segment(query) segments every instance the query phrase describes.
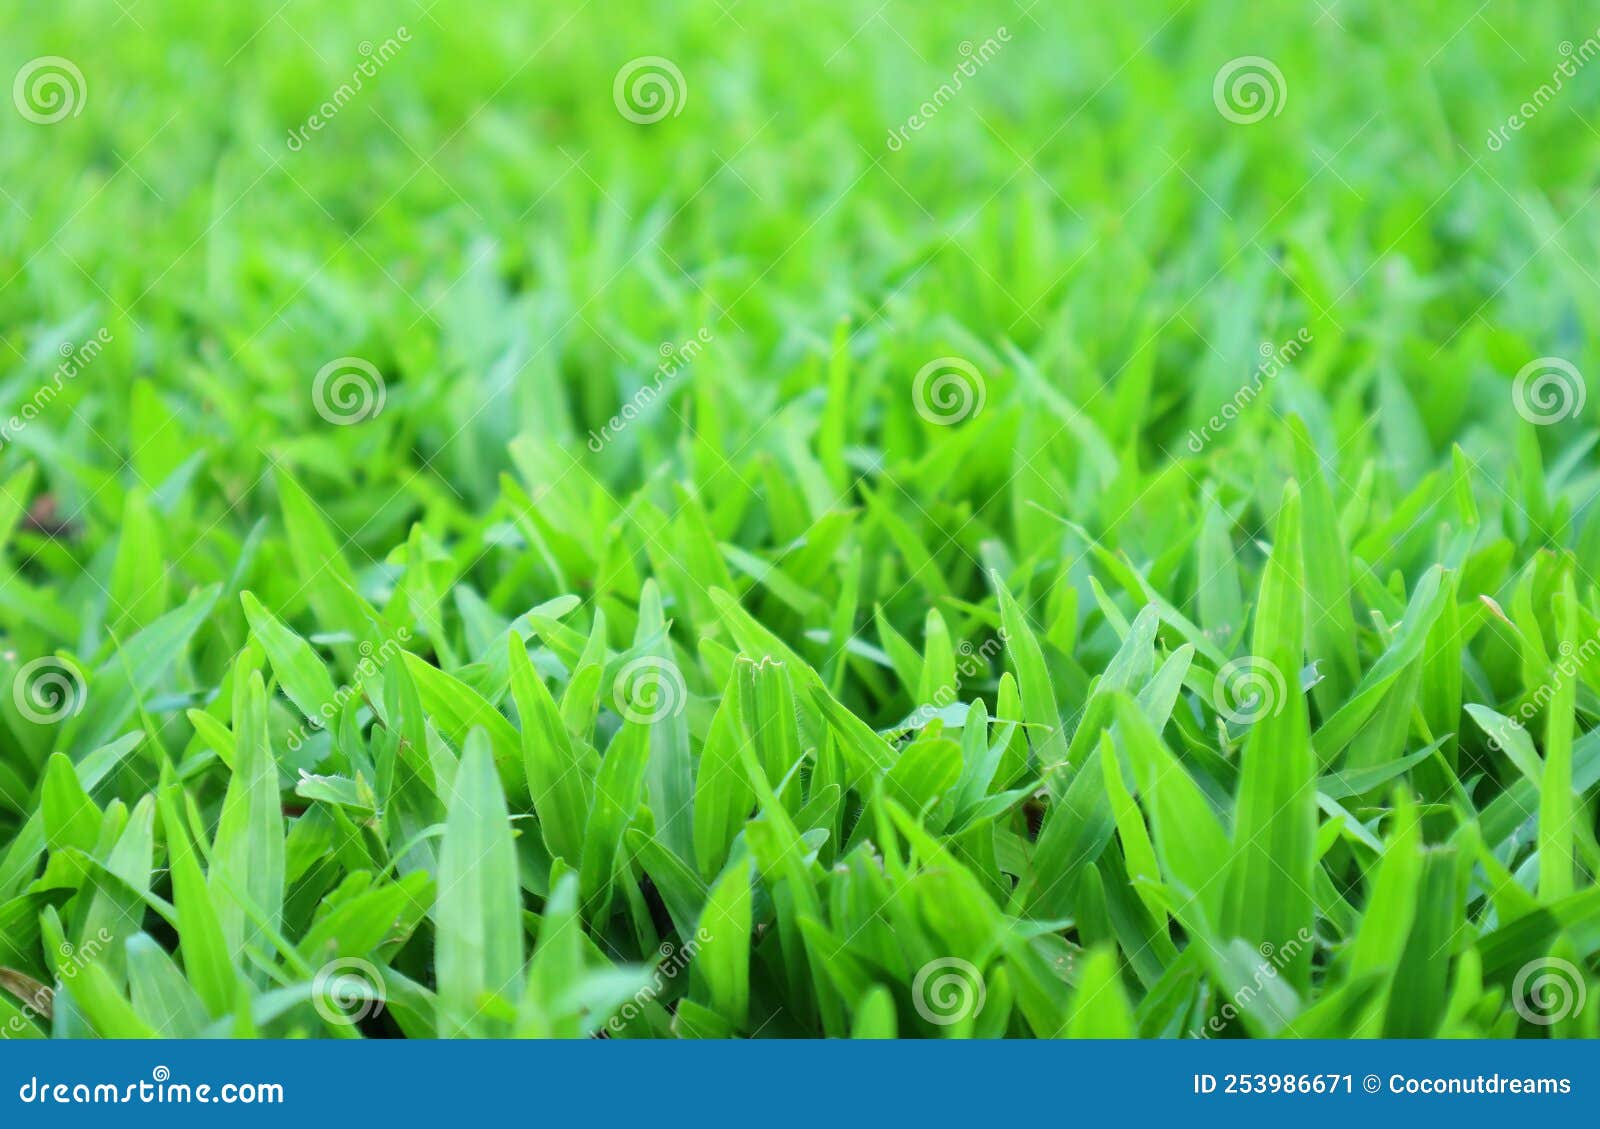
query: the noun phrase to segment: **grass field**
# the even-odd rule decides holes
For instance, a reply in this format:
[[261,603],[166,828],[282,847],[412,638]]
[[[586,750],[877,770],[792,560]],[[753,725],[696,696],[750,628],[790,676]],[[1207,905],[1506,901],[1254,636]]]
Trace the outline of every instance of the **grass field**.
[[1579,3],[1498,3],[1431,14],[1368,0],[1228,6],[1145,2],[931,11],[927,4],[359,4],[64,1],[9,13],[0,60],[0,456],[0,1036],[1169,1037],[1598,1036],[1600,615],[1596,368],[1600,18]]

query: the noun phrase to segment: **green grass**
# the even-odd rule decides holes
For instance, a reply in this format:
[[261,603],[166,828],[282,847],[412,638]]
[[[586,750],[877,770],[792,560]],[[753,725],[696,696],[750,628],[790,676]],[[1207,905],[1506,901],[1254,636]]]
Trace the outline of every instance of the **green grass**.
[[0,77],[65,74],[64,97],[0,106],[0,524],[0,1035],[17,1036],[1598,1036],[1600,612],[1596,399],[1580,395],[1596,363],[1597,28],[1580,4],[1508,4],[1431,16],[1365,0],[1237,13],[1191,2],[931,14],[925,5],[474,5],[84,3],[19,10],[0,46]]

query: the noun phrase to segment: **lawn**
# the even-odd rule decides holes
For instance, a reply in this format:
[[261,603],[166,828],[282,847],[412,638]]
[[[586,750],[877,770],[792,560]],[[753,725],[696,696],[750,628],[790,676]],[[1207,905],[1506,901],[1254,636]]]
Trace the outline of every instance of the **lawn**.
[[0,55],[0,465],[0,1037],[1594,1037],[1599,1035],[1600,535],[1597,366],[1600,26],[1581,4],[1500,3],[1433,12],[1363,0],[1229,6],[1132,0],[1114,5],[602,4],[62,2],[10,12]]

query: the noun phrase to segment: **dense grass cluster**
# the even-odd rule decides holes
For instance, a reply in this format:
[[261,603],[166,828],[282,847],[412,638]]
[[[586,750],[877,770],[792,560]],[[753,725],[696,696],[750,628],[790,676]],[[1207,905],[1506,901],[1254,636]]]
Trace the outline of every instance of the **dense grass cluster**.
[[0,295],[0,1028],[3,1036],[1420,1036],[1598,1035],[1600,614],[1594,338],[1600,29],[1577,3],[1436,12],[1363,0],[1253,8],[1147,2],[935,11],[927,5],[475,5],[87,3],[19,8],[0,47]]

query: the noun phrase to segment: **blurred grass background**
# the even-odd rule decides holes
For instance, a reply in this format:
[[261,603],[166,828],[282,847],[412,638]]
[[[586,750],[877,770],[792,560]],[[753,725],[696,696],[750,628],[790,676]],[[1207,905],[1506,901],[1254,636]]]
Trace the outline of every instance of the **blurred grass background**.
[[[1235,387],[1257,344],[1309,326],[1320,346],[1303,378],[1341,411],[1370,411],[1376,372],[1395,373],[1415,404],[1408,421],[1433,443],[1503,417],[1501,383],[1529,356],[1555,352],[1581,361],[1594,317],[1596,80],[1583,72],[1497,153],[1486,139],[1554,70],[1594,18],[1578,4],[1503,4],[1434,15],[1375,3],[1269,4],[1242,15],[1213,5],[1128,2],[1113,9],[1004,4],[991,9],[817,4],[792,14],[745,3],[434,7],[291,3],[230,7],[131,0],[12,10],[0,55],[7,75],[41,53],[71,57],[88,85],[82,113],[49,127],[11,119],[0,133],[1,398],[22,397],[51,369],[57,343],[109,326],[113,358],[69,390],[73,411],[25,434],[4,457],[40,459],[64,505],[96,526],[122,512],[117,478],[136,379],[150,379],[190,443],[218,454],[204,477],[234,501],[257,488],[268,456],[332,481],[419,475],[402,497],[348,525],[374,553],[401,537],[406,513],[447,482],[476,504],[492,495],[505,441],[519,433],[569,444],[603,421],[654,366],[657,347],[710,325],[719,344],[666,406],[692,428],[714,396],[750,407],[714,420],[721,445],[782,449],[784,429],[765,427],[778,406],[816,392],[815,361],[845,317],[864,420],[878,377],[955,349],[1000,363],[1010,342],[1080,405],[1141,367],[1154,374],[1148,442],[1167,447]],[[318,429],[307,389],[324,361],[348,353],[371,358],[388,377],[389,409],[370,428]],[[1210,97],[1217,68],[1245,53],[1272,58],[1286,79],[1282,111],[1251,126],[1225,121]],[[648,126],[625,120],[611,99],[617,69],[645,53],[673,59],[688,91],[680,113]],[[378,45],[406,27],[411,41],[298,153],[285,142]],[[1004,26],[1011,39],[898,153],[885,141],[983,40]],[[635,479],[672,452],[631,439],[597,459],[608,481]]]
[[[738,648],[714,587],[817,669],[867,726],[892,726],[930,699],[937,647],[991,640],[1013,587],[1050,648],[1026,651],[1055,741],[1114,662],[1140,611],[1152,661],[1157,596],[1180,608],[1218,668],[1239,650],[1287,466],[1314,486],[1305,563],[1328,600],[1305,658],[1348,667],[1315,693],[1322,722],[1415,602],[1448,607],[1425,658],[1450,684],[1423,704],[1432,737],[1463,730],[1463,808],[1495,803],[1491,845],[1522,873],[1469,922],[1492,939],[1501,981],[1545,944],[1500,938],[1567,896],[1570,873],[1529,899],[1535,831],[1571,856],[1571,819],[1523,810],[1535,786],[1461,723],[1462,702],[1513,709],[1549,690],[1544,642],[1572,644],[1577,620],[1549,623],[1556,593],[1587,582],[1600,542],[1592,452],[1597,404],[1543,429],[1518,419],[1512,375],[1542,356],[1594,371],[1600,15],[1574,2],[1421,10],[1369,2],[968,6],[698,4],[250,4],[109,0],[14,9],[0,17],[0,78],[60,55],[81,80],[71,112],[49,125],[0,107],[0,405],[28,402],[75,345],[103,331],[109,345],[0,448],[0,535],[20,518],[0,598],[6,663],[66,651],[93,669],[93,707],[67,731],[74,757],[138,722],[160,748],[111,784],[133,801],[181,750],[208,805],[224,786],[187,707],[227,717],[237,654],[251,654],[242,589],[350,670],[350,643],[368,629],[340,584],[414,632],[413,665],[493,684],[488,650],[530,606],[575,594],[601,651],[656,633],[684,661],[697,741]],[[1320,969],[1335,968],[1361,921],[1344,888],[1370,890],[1377,839],[1299,860],[1322,880]],[[1034,867],[1049,893],[1023,907],[1052,920],[1092,905],[1037,859],[1034,814],[1019,810],[982,872],[997,900]],[[19,722],[0,700],[21,754],[0,763],[0,827],[19,842],[57,733]],[[957,427],[935,427],[913,401],[914,373],[953,356],[981,372],[987,407]],[[336,427],[315,401],[318,373],[354,356],[383,374],[384,408],[358,427]],[[1187,445],[1278,342],[1310,341],[1262,399],[1197,452]],[[1245,56],[1267,59],[1281,80],[1266,114],[1246,124],[1217,104],[1217,76]],[[1237,749],[1199,703],[1172,722],[1227,808]],[[617,104],[618,74],[648,55],[677,69],[672,113],[643,123]],[[125,674],[119,645],[199,589],[171,665]],[[1478,1026],[1443,1027],[1444,972],[1393,1032],[1515,1029],[1496,996]],[[706,346],[628,425],[589,442],[652,379],[667,346]],[[1408,748],[1415,681],[1397,691],[1372,761]],[[1372,826],[1399,809],[1396,859],[1424,857],[1400,802],[1359,807]],[[24,843],[0,870],[0,887],[31,882],[41,847]],[[1419,771],[1433,851],[1451,798]],[[322,767],[331,737],[276,761],[283,773]],[[998,45],[948,99],[940,87],[992,40]],[[1442,561],[1455,566],[1444,598],[1415,601]],[[1468,907],[1433,899],[1441,931],[1469,923]],[[1160,953],[1118,939],[1153,984]],[[303,720],[274,696],[273,741]],[[1595,718],[1592,684],[1558,710]],[[1440,948],[1419,926],[1404,968]],[[1295,685],[1301,648],[1285,644],[1281,672]],[[430,958],[413,950],[401,962],[421,983]],[[1118,868],[1106,885],[1131,904],[1132,881]],[[897,958],[905,933],[868,939]],[[1051,827],[1079,826],[1054,796]],[[546,864],[522,870],[542,897]],[[1577,854],[1600,857],[1586,825]],[[675,750],[690,765],[689,720]]]

